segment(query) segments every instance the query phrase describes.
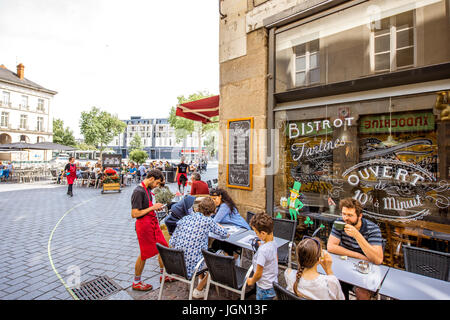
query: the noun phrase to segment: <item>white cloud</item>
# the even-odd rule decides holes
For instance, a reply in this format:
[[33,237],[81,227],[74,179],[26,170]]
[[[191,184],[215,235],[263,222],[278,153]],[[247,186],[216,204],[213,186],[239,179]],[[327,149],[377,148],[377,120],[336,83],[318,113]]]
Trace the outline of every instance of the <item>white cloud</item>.
[[1,63],[13,71],[17,62],[25,64],[25,77],[43,86],[58,92],[54,99],[54,117],[60,118],[80,137],[78,124],[80,112],[96,106],[115,114],[123,120],[133,115],[147,117],[167,117],[171,106],[175,105],[177,96],[203,90],[218,94],[219,90],[218,35],[218,2],[210,0],[184,0],[162,1],[136,0],[121,1],[113,0],[1,0],[0,5],[0,41]]

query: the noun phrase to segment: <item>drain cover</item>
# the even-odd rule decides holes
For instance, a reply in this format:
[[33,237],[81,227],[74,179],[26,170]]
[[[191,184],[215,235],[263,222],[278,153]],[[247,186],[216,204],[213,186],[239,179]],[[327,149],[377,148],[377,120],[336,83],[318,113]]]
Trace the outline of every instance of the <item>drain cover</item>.
[[104,299],[109,296],[123,289],[110,278],[106,276],[102,276],[97,278],[81,284],[79,288],[72,289],[73,293],[81,300],[99,300]]

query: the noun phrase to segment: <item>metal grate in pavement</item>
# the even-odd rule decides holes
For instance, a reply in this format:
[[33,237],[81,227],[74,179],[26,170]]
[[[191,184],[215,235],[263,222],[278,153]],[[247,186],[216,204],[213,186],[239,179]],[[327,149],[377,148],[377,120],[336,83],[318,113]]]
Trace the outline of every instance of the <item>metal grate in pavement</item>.
[[81,300],[99,300],[104,299],[113,294],[123,289],[120,286],[107,276],[102,276],[87,282],[82,283],[79,288],[72,289],[73,293]]

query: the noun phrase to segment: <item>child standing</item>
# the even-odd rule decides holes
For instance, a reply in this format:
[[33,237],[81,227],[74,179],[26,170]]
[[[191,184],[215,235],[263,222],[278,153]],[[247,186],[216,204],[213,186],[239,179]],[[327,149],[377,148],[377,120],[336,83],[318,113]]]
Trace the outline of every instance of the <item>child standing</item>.
[[255,271],[253,276],[247,280],[247,285],[252,285],[256,283],[256,300],[273,300],[276,295],[272,282],[278,282],[278,264],[277,249],[274,242],[273,231],[273,219],[268,215],[264,213],[257,213],[250,221],[250,225],[255,232],[257,236],[263,243],[259,247],[253,258],[253,267]]

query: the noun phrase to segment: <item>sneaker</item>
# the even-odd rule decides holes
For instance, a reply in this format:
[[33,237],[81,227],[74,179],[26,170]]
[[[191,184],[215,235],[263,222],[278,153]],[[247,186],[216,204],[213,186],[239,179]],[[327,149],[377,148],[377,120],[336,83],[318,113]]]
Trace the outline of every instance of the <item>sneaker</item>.
[[145,284],[140,281],[140,282],[132,284],[132,289],[134,290],[143,291],[147,291],[152,290],[152,285],[148,284]]
[[[165,282],[172,282],[177,281],[176,279],[166,276],[165,277]],[[160,284],[162,281],[162,276],[160,276]]]
[[205,296],[206,291],[205,287],[204,289],[200,291],[196,288],[195,288],[193,292],[193,298],[200,299],[204,298]]

